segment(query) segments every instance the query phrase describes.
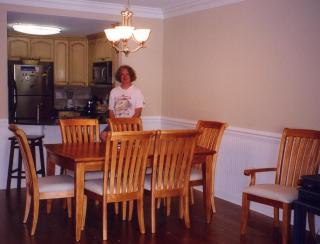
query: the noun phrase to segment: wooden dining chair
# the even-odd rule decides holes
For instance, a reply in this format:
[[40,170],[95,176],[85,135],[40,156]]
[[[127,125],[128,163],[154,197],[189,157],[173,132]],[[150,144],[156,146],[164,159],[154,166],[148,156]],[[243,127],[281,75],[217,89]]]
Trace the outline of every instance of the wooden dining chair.
[[138,219],[140,231],[141,233],[145,233],[143,204],[145,171],[150,148],[155,131],[138,132],[134,132],[109,132],[107,136],[104,170],[104,176],[103,180],[89,180],[85,182],[85,193],[88,198],[96,199],[102,203],[102,224],[103,240],[107,240],[107,204],[110,203],[137,200],[137,205]]
[[33,203],[33,218],[31,231],[31,235],[35,234],[38,218],[39,208],[39,204],[40,200],[56,199],[65,198],[68,200],[68,217],[71,218],[71,198],[74,197],[74,179],[70,176],[67,175],[49,176],[38,178],[36,172],[34,164],[34,160],[32,154],[26,135],[23,130],[19,129],[16,125],[10,125],[9,128],[14,134],[18,141],[26,174],[26,198],[25,211],[23,221],[23,223],[26,223],[30,212],[31,203]]
[[[212,167],[212,185],[214,185],[215,180],[215,171],[218,154],[221,143],[222,138],[225,130],[229,125],[226,123],[214,121],[209,121],[199,120],[197,123],[196,128],[199,132],[196,145],[216,152],[213,156],[212,165],[209,166]],[[191,204],[194,204],[193,187],[198,186],[203,186],[205,189],[205,178],[206,166],[203,162],[202,164],[194,165],[191,170],[190,181],[190,186]],[[205,195],[205,191],[203,188],[203,199],[211,198],[211,203],[213,212],[216,212],[214,197],[214,186],[213,191],[210,197]]]
[[[100,135],[99,123],[97,119],[84,118],[86,119],[80,118],[82,119],[59,119],[60,130],[61,132],[62,143],[66,144],[87,143],[96,142],[100,141],[99,133]],[[84,179],[88,180],[89,179],[102,178],[103,176],[102,172],[87,172]],[[72,175],[74,173],[69,171],[68,174]]]
[[[289,236],[292,202],[297,199],[298,195],[297,187],[300,177],[304,175],[312,175],[317,173],[319,169],[320,159],[320,131],[297,129],[291,129],[285,128],[282,135],[279,151],[278,158],[277,168],[245,169],[244,175],[251,176],[250,185],[243,190],[242,201],[241,227],[240,231],[243,236],[246,232],[250,201],[252,201],[268,205],[274,207],[274,227],[279,227],[279,209],[283,209],[282,226],[282,243],[284,244],[288,243]],[[276,171],[275,182],[274,184],[256,184],[256,173],[269,171]],[[309,215],[309,225],[314,233],[314,216]]]
[[185,224],[187,228],[190,228],[189,207],[189,199],[188,195],[190,173],[196,139],[197,131],[195,130],[174,130],[172,131],[159,131],[156,137],[155,144],[155,148],[152,166],[152,175],[146,175],[145,185],[145,189],[151,191],[151,221],[152,233],[156,233],[156,200],[161,198],[166,199],[167,211],[167,215],[169,215],[170,209],[170,199],[173,197],[179,197],[180,201],[179,208],[179,214],[180,218],[184,217]]
[[139,118],[135,117],[136,118],[109,118],[108,120],[108,124],[110,128],[110,131],[116,131],[114,132],[125,131],[141,131],[143,130],[143,126],[142,121],[140,117]]
[[[135,118],[110,118],[107,120],[108,126],[109,124],[110,131],[116,132],[127,131],[143,131],[143,126],[142,121],[140,117],[139,118],[133,117]],[[122,202],[122,219],[126,221],[127,203],[127,202]],[[129,222],[132,218],[133,208],[133,201],[130,201],[129,206],[129,211],[128,209],[129,214],[128,218]],[[115,203],[115,211],[117,215],[119,211],[118,203]]]

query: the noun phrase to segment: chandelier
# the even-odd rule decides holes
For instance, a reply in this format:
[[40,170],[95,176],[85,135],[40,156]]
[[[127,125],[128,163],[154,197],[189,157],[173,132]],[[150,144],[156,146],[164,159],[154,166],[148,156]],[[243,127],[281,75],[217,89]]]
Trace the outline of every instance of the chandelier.
[[[148,40],[151,30],[149,29],[136,29],[131,25],[131,21],[133,14],[133,12],[129,10],[129,0],[128,0],[126,9],[123,11],[121,11],[122,19],[122,24],[118,26],[112,28],[106,29],[104,31],[108,40],[112,43],[112,47],[118,52],[123,52],[127,57],[129,53],[138,51],[140,49],[145,47],[144,43]],[[133,49],[131,51],[128,45],[130,38],[138,45]]]

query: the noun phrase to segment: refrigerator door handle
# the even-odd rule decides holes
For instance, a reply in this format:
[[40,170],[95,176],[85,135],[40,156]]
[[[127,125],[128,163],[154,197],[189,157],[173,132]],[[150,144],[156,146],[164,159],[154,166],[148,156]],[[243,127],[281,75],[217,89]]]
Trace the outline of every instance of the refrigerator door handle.
[[17,82],[13,81],[13,107],[14,119],[16,116],[16,112],[18,101],[17,92],[17,88],[16,83]]

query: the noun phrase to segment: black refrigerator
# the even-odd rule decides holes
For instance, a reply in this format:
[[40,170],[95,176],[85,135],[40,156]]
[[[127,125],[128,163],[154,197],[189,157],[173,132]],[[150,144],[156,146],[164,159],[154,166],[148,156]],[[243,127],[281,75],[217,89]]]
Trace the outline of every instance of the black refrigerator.
[[24,124],[53,124],[54,104],[54,93],[53,70],[53,63],[41,63],[34,65],[30,65],[20,64],[14,61],[8,63],[8,77],[9,119],[9,123]]

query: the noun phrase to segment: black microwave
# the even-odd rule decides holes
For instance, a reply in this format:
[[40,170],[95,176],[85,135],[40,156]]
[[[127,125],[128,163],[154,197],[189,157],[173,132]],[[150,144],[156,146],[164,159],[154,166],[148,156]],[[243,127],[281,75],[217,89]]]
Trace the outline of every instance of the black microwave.
[[93,77],[93,83],[96,84],[112,84],[112,61],[106,61],[102,62],[97,62],[93,63],[93,73],[92,71]]

